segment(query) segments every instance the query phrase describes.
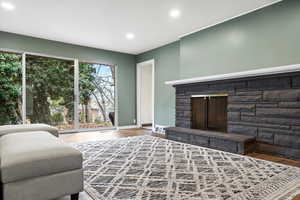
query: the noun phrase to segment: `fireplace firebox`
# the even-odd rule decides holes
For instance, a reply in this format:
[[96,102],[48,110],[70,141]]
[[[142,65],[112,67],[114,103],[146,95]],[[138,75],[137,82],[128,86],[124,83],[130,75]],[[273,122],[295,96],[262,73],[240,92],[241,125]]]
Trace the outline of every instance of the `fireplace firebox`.
[[227,132],[227,94],[215,94],[211,95],[193,95],[191,100],[192,108],[192,129],[208,130],[222,132]]

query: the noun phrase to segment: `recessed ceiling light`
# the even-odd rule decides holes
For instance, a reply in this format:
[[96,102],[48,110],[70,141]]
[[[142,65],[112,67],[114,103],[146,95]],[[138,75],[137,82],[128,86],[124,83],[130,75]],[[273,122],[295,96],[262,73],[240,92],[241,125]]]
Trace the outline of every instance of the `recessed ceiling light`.
[[169,14],[170,16],[170,17],[174,18],[178,18],[180,15],[181,14],[179,10],[178,9],[174,9],[172,10],[171,10]]
[[10,11],[15,9],[15,7],[12,3],[6,2],[2,2],[1,5],[1,7],[5,9],[5,10],[9,10]]
[[135,35],[132,33],[127,33],[126,36],[127,39],[131,40],[135,38]]

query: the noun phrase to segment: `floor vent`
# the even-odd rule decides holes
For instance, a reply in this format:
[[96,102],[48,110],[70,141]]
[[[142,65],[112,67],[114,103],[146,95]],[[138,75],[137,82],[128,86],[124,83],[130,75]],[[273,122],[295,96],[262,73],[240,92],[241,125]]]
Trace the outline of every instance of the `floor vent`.
[[156,133],[165,134],[165,130],[167,127],[168,126],[155,125],[155,129],[154,132]]

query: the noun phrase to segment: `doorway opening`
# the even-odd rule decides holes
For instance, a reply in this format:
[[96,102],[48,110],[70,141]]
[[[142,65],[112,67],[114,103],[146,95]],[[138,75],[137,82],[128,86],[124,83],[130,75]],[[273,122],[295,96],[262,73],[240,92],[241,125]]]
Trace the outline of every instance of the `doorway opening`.
[[138,127],[154,130],[155,125],[154,124],[154,73],[155,69],[154,64],[154,60],[150,60],[145,62],[139,63],[137,65],[137,123]]

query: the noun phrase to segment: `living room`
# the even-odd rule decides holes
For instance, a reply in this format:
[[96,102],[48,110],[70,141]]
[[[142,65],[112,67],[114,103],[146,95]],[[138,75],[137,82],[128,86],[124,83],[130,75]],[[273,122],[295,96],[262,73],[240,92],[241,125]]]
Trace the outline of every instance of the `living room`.
[[300,48],[300,2],[296,0],[232,0],[221,2],[216,0],[170,1],[117,1],[93,0],[86,2],[64,0],[60,2],[42,1],[0,0],[0,120],[1,196],[3,200],[46,200],[50,199],[95,200],[156,200],[190,199],[217,200],[229,199],[300,200]]

